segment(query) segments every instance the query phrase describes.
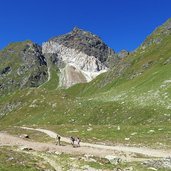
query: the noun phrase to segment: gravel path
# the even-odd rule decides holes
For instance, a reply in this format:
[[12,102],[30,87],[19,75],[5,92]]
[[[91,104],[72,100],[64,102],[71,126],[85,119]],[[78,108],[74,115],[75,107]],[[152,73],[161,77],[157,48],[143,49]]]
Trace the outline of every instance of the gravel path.
[[82,155],[86,154],[91,155],[98,157],[105,157],[105,156],[110,154],[113,155],[120,155],[120,153],[106,149],[101,149],[90,147],[83,147],[74,148],[70,145],[63,145],[59,146],[52,143],[44,143],[36,142],[20,138],[20,137],[13,136],[6,133],[4,133],[0,132],[0,146],[19,146],[19,149],[21,146],[21,150],[24,147],[29,148],[30,148],[36,151],[44,151],[62,153],[78,155]]
[[[113,153],[113,151],[123,152],[128,154],[131,153],[136,153],[144,155],[151,157],[167,157],[171,156],[171,150],[166,150],[168,151],[162,150],[153,149],[141,147],[136,147],[118,146],[111,146],[103,145],[93,144],[89,143],[81,142],[81,148],[76,148],[79,149],[81,152],[83,147],[87,149],[88,147],[88,151],[92,151],[92,149],[100,152],[101,154],[103,150],[104,152],[105,150],[104,154],[106,155],[106,152],[109,152],[109,154]],[[49,130],[43,129],[37,129],[25,127],[21,127],[21,128],[30,130],[34,130],[42,132],[53,138],[56,138],[57,134],[57,133],[54,132]],[[70,139],[66,137],[62,137],[61,140],[61,141],[65,142],[70,143]]]

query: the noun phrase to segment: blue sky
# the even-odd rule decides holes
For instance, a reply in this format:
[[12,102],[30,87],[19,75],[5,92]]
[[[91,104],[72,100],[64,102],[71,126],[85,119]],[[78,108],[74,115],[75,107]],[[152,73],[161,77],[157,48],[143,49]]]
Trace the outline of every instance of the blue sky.
[[120,51],[122,49],[133,50],[139,46],[146,37],[148,35],[158,26],[171,17],[171,0],[0,0],[0,49],[1,49],[11,42],[27,40],[31,40],[40,44],[52,37],[69,32],[75,26],[76,26],[94,33],[101,37],[104,41],[107,44],[116,51]]

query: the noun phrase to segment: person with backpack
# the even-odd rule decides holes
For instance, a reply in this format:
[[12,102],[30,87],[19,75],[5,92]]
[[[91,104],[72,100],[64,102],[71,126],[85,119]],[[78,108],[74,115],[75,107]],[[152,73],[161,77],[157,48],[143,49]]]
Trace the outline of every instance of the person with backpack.
[[60,139],[61,141],[61,136],[59,135],[57,135],[56,140],[56,145],[60,145],[59,146],[61,145]]
[[75,138],[71,136],[70,138],[72,146],[74,147]]
[[77,137],[77,141],[78,147],[80,147],[80,143],[81,141],[79,137]]

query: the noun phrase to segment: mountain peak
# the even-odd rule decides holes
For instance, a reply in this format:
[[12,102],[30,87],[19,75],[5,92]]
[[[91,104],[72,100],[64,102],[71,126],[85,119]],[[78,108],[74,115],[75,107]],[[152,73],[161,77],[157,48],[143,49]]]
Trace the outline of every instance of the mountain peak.
[[77,27],[74,27],[72,31],[66,34],[55,37],[49,40],[50,41],[55,42],[68,48],[74,49],[80,52],[82,52],[88,55],[89,56],[93,56],[100,60],[100,61],[104,62],[107,60],[108,56],[112,56],[115,52],[110,48],[97,36],[92,33],[81,29]]
[[72,31],[74,32],[83,31],[83,30],[76,26],[75,26]]
[[[68,87],[80,82],[85,82],[85,80],[88,82],[95,78],[98,75],[103,72],[106,72],[108,68],[107,63],[108,65],[108,59],[109,57],[114,56],[115,52],[111,49],[97,36],[91,33],[92,32],[85,31],[77,27],[74,27],[72,31],[66,34],[55,37],[49,40],[48,42],[44,43],[42,49],[44,54],[47,55],[49,59],[53,59],[54,60],[50,62],[57,64],[60,67],[61,71],[61,77],[60,75],[61,84],[65,86],[66,87]],[[72,77],[72,76],[74,72],[74,77]],[[61,63],[63,64],[61,67]],[[70,74],[68,73],[72,73],[72,75]],[[75,68],[75,70],[72,69]]]

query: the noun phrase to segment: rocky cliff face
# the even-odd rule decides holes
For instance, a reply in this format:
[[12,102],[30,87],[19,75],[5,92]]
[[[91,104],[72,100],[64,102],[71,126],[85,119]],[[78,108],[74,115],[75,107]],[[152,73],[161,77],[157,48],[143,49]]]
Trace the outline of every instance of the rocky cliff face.
[[74,49],[78,51],[88,55],[89,56],[93,56],[103,63],[107,60],[108,57],[113,55],[114,53],[114,51],[110,48],[97,36],[91,33],[92,32],[85,31],[76,27],[72,30],[72,31],[67,34],[66,34],[50,39],[50,41],[56,42],[61,45],[61,44],[68,48]]
[[[112,56],[114,56],[115,52],[111,49],[98,37],[89,32],[87,32],[77,28],[74,28],[70,33],[57,37],[51,39],[47,42],[43,44],[42,49],[43,53],[50,62],[48,63],[53,63],[59,67],[61,72],[60,77],[60,85],[65,87],[69,87],[77,83],[86,82],[88,82],[95,78],[95,77],[101,73],[106,72],[108,69],[108,63],[107,59]],[[73,74],[68,74],[71,72]],[[73,76],[71,79],[71,75]]]
[[45,57],[42,55],[42,51],[41,47],[34,43],[30,41],[24,41],[26,42],[13,43],[6,47],[4,50],[0,51],[0,94],[2,94],[5,92],[10,92],[16,90],[17,88],[30,87],[37,87],[43,83],[47,78],[47,65]]
[[76,28],[74,28],[70,33],[56,37],[52,38],[48,42],[44,43],[42,47],[30,41],[19,42],[17,43],[13,43],[8,46],[0,52],[0,94],[11,92],[17,89],[25,87],[37,87],[50,80],[51,78],[51,66],[56,67],[56,72],[60,71],[59,72],[59,85],[66,88],[78,83],[85,83],[90,81],[100,74],[107,71],[109,66],[109,59],[113,58],[115,52],[111,49],[97,36],[89,32]]

